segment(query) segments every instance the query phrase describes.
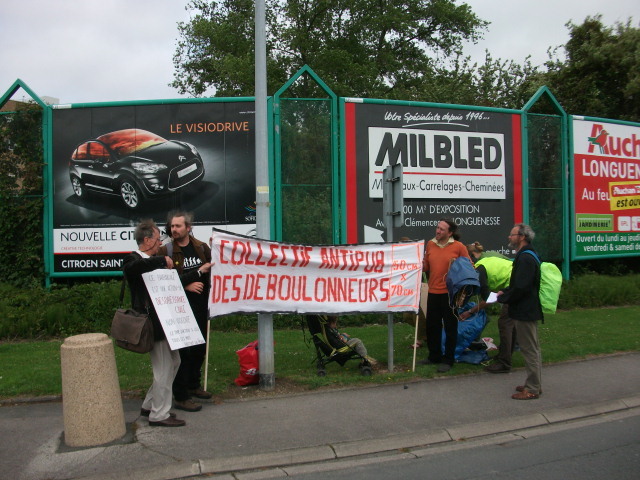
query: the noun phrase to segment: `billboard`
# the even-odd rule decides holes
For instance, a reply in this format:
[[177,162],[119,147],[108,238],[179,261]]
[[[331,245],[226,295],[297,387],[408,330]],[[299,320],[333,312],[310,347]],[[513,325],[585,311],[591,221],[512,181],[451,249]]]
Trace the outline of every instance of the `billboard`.
[[474,110],[449,106],[395,102],[354,101],[344,103],[345,132],[346,226],[348,243],[377,242],[386,238],[382,208],[382,176],[384,168],[401,161],[403,169],[404,225],[394,230],[394,238],[431,239],[434,235],[436,225],[441,218],[453,218],[459,226],[464,244],[479,241],[487,249],[509,254],[507,235],[513,224],[522,220],[521,116],[518,112],[503,110]]
[[640,125],[627,123],[614,123],[610,121],[573,116],[572,121],[573,159],[573,224],[572,259],[579,259],[636,256],[640,253]]
[[254,101],[238,101],[206,101],[85,106],[68,108],[56,108],[53,113],[52,172],[52,201],[53,251],[52,275],[65,274],[102,273],[120,271],[123,254],[136,249],[133,231],[140,218],[153,218],[163,232],[168,211],[180,209],[195,213],[194,236],[206,241],[215,227],[245,234],[255,228],[255,162]]

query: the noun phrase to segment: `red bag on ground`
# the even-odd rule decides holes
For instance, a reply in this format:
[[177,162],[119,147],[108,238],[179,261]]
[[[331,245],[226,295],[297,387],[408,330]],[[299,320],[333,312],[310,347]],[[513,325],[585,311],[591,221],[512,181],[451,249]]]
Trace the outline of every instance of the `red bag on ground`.
[[240,366],[240,372],[238,377],[234,381],[236,385],[241,386],[259,384],[259,364],[258,339],[248,344],[241,349],[236,351]]

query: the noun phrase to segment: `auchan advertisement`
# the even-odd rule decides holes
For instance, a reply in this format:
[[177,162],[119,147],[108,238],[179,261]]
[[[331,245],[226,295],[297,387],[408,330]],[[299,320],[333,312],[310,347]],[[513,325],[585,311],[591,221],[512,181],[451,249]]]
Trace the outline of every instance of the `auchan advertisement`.
[[574,230],[575,234],[574,241],[573,258],[612,257],[640,254],[640,125],[632,124],[613,123],[604,120],[573,117],[572,127],[573,143]]

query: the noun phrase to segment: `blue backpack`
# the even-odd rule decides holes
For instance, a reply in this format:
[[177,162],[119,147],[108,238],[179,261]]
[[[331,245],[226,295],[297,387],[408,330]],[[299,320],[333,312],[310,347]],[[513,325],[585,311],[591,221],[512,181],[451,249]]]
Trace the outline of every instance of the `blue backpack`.
[[458,257],[451,263],[446,280],[446,284],[449,296],[449,303],[452,308],[463,306],[469,297],[480,293],[480,287],[479,276],[470,259],[466,257]]

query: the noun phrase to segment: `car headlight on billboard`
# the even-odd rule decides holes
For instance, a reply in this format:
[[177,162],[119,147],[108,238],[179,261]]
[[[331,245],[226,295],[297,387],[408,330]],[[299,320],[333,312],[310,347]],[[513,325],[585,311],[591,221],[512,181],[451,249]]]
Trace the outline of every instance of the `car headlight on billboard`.
[[163,164],[152,163],[140,162],[135,162],[131,164],[131,165],[134,170],[139,173],[144,174],[152,174],[167,169],[167,166]]

